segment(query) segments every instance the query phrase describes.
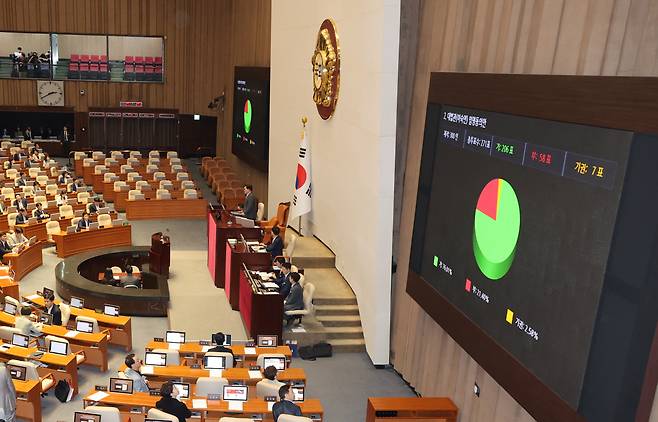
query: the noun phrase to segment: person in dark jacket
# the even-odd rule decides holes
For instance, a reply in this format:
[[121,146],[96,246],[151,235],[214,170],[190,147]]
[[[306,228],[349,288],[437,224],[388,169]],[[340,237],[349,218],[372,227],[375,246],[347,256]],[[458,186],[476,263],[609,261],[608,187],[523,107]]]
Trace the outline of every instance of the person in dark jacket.
[[272,406],[272,410],[274,422],[277,422],[280,415],[285,414],[285,415],[302,416],[301,408],[296,404],[292,401],[293,395],[292,391],[289,384],[285,384],[279,388],[279,396],[280,400]]
[[290,293],[291,285],[290,277],[292,265],[288,262],[284,262],[280,268],[280,274],[278,278],[273,281],[279,286],[279,293],[286,299],[289,293]]
[[44,298],[45,308],[45,313],[52,315],[52,325],[62,325],[62,315],[59,306],[54,303],[55,297],[52,293]]
[[245,196],[243,208],[244,216],[249,219],[256,220],[257,214],[258,202],[252,191],[253,191],[253,186],[250,184],[246,184],[243,189]]
[[[221,331],[212,335],[212,339],[216,346],[209,349],[208,352],[222,352],[229,353],[234,356],[232,349],[225,347],[224,345],[226,337]],[[233,366],[235,366],[235,358],[233,361]]]
[[266,247],[266,251],[272,255],[272,258],[276,258],[278,256],[282,256],[284,247],[283,241],[279,234],[280,234],[280,230],[278,226],[275,226],[271,229],[273,237],[270,244]]
[[156,408],[164,412],[177,417],[180,422],[185,422],[186,418],[191,417],[191,412],[184,403],[172,397],[172,394],[178,395],[172,382],[168,381],[161,386],[160,393],[162,398],[156,403]]

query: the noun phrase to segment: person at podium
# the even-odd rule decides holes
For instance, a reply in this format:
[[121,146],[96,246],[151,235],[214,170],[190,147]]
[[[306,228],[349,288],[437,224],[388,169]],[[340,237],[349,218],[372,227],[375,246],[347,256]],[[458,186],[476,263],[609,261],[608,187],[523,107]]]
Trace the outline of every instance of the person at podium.
[[91,222],[89,218],[89,214],[88,212],[84,212],[81,219],[78,222],[77,227],[77,231],[88,229],[89,229]]
[[258,201],[257,200],[253,193],[253,186],[250,184],[248,184],[243,187],[245,198],[243,208],[244,217],[252,220],[256,220],[257,216]]
[[274,226],[271,230],[273,237],[270,243],[266,248],[266,251],[270,253],[273,258],[283,255],[283,247],[284,249],[283,241],[279,235],[280,234],[280,230],[278,226]]

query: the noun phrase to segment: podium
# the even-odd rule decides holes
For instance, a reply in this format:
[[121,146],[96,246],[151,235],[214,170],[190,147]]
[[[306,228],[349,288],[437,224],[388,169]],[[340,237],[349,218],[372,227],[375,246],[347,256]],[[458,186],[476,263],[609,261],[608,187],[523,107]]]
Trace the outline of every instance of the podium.
[[150,272],[157,273],[163,275],[169,275],[170,255],[170,241],[169,237],[164,235],[160,232],[159,232],[152,235],[151,240],[151,247],[149,253],[149,264]]
[[249,246],[240,241],[233,244],[227,240],[226,244],[225,269],[225,282],[224,287],[226,295],[233,310],[239,310],[240,300],[240,274],[245,263],[248,266],[258,266],[271,267],[272,263],[272,258],[270,253],[266,252],[252,252]]

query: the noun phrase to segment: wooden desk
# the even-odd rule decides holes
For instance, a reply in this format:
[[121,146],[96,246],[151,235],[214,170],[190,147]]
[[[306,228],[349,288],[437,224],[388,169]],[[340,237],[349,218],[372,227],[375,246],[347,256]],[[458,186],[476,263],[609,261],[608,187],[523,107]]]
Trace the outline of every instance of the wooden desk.
[[148,199],[150,200],[126,201],[126,219],[131,220],[156,219],[179,218],[192,218],[201,219],[205,218],[208,201],[204,199],[174,199],[168,200]]
[[[286,345],[274,347],[255,347],[255,353],[247,354],[246,349],[244,345],[233,345],[228,347],[233,351],[235,357],[244,363],[256,361],[257,357],[262,354],[283,354],[288,362],[290,362],[292,355],[290,348]],[[196,358],[204,356],[206,352],[204,351],[213,346],[203,346],[194,342],[186,342],[180,346],[179,354],[184,355],[192,355]],[[151,341],[145,347],[146,352],[155,349],[168,349],[169,347],[168,343]]]
[[[123,191],[121,192],[115,192],[114,197],[114,207],[116,211],[122,212],[127,211],[128,197],[129,191]],[[180,190],[169,190],[172,200],[184,200],[184,195],[184,191]],[[151,189],[140,192],[145,195],[145,200],[156,200],[156,190]],[[196,201],[202,201],[202,193],[197,189],[197,197]],[[138,216],[144,214],[133,213]],[[206,208],[207,206],[207,200],[206,202]],[[192,201],[190,200],[185,200],[186,201]],[[144,219],[143,215],[141,218]]]
[[[68,227],[71,226],[71,222],[73,218],[60,218],[58,221],[60,225],[60,230],[64,232],[65,232]],[[107,214],[109,214],[112,220],[114,220],[118,219],[118,214],[113,210],[112,210]],[[98,220],[98,214],[90,214],[90,221],[95,222],[99,221]],[[53,221],[55,220],[50,220]]]
[[11,277],[7,276],[0,276],[0,288],[3,292],[5,296],[10,296],[20,301],[19,294],[19,284],[12,279]]
[[[111,316],[96,312],[91,309],[70,307],[71,311],[72,320],[79,316],[84,316],[94,318],[98,321],[99,329],[106,329],[110,331],[110,338],[109,343],[115,345],[123,346],[127,352],[132,350],[132,337],[131,318],[128,316]],[[41,309],[45,308],[44,298],[37,294],[33,294],[22,299],[32,304]],[[58,305],[62,302],[57,298],[55,302]]]
[[44,220],[34,224],[16,224],[15,226],[23,229],[25,235],[28,239],[35,235],[39,241],[43,242],[48,240],[48,237],[46,227],[46,223],[50,220]]
[[[79,388],[76,356],[73,352],[67,355],[61,355],[49,353],[44,353],[40,358],[35,358],[31,356],[39,350],[35,347],[26,348],[13,346],[6,351],[0,350],[0,360],[7,361],[12,359],[23,360],[21,361],[36,360],[48,366],[38,368],[37,370],[40,376],[52,374],[56,382],[60,380],[68,381],[73,388],[74,392],[74,396],[78,394],[78,386]],[[6,344],[1,341],[0,344]]]
[[13,380],[14,385],[17,397],[16,406],[16,416],[20,419],[24,419],[35,422],[42,422],[41,397],[41,382],[38,380],[25,381]]
[[[246,331],[250,338],[256,338],[260,335],[277,335],[279,339],[282,338],[283,297],[279,294],[265,294],[258,292],[254,292],[253,286],[253,280],[250,274],[241,269],[239,277],[239,309]],[[270,262],[266,265],[257,267],[249,266],[249,270],[270,271],[272,270]],[[279,314],[282,318],[276,318]]]
[[33,245],[29,246],[18,253],[8,253],[3,256],[5,258],[15,273],[14,279],[19,282],[26,275],[34,269],[42,265],[43,263],[42,251],[43,243],[39,241]]
[[[225,248],[226,252],[225,275],[225,283],[224,287],[226,295],[233,310],[239,310],[240,300],[240,274],[243,268],[243,264],[250,266],[271,266],[272,258],[270,252],[252,252],[251,247],[241,242],[232,243],[229,238],[226,243]],[[279,316],[273,316],[275,319]]]
[[[416,397],[398,398],[392,397],[376,398],[368,397],[366,422],[384,422],[388,421],[401,422],[457,422],[458,409],[454,403],[449,398],[431,397]],[[391,417],[380,417],[377,412],[396,412],[397,414]]]
[[[201,413],[201,422],[205,422],[208,418],[217,419],[224,416],[243,417],[249,418],[256,416],[268,421],[273,420],[272,412],[268,408],[268,403],[260,399],[251,399],[244,403],[242,412],[237,411],[229,411],[227,402],[219,400],[215,400],[207,401],[207,407],[194,409],[192,399],[188,399],[183,401],[191,411]],[[122,415],[130,416],[130,411],[135,408],[141,408],[141,412],[144,416],[150,409],[155,407],[156,402],[160,400],[160,396],[151,396],[147,393],[140,393],[126,394],[105,392],[108,396],[97,402],[90,400],[89,396],[97,392],[94,390],[90,390],[83,400],[83,406],[85,407],[92,405],[102,405],[116,407],[120,409]],[[308,416],[315,420],[323,421],[323,408],[319,399],[308,399],[298,404],[304,416]]]
[[[66,334],[70,330],[66,327],[53,325],[43,325],[42,332],[45,335],[52,335],[65,338],[69,341],[72,351],[76,352],[83,350],[87,358],[85,364],[98,367],[103,372],[107,371],[108,359],[107,346],[108,348],[108,339],[106,333],[83,333],[79,332],[73,337],[67,337]],[[15,326],[15,317],[0,311],[0,324],[10,326]]]
[[102,228],[95,230],[87,230],[70,234],[63,232],[59,234],[53,234],[52,236],[55,241],[58,257],[63,258],[85,251],[96,249],[100,247],[127,246],[132,246],[131,229],[130,225],[116,227]]
[[220,219],[215,212],[209,209],[207,213],[208,229],[207,233],[208,237],[208,268],[215,286],[223,289],[225,285],[226,251],[226,243],[228,238],[237,238],[241,234],[248,240],[258,240],[262,238],[262,230],[260,227],[248,228],[231,222],[231,217],[224,211]]

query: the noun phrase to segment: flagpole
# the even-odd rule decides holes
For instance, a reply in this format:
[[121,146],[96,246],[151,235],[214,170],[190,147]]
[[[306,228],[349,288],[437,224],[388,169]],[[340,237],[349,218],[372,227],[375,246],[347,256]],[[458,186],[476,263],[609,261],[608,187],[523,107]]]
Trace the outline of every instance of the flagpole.
[[[301,119],[303,125],[302,138],[303,139],[306,126],[308,119],[305,115]],[[298,231],[301,237],[302,236],[303,237],[302,231],[301,220],[302,215],[299,215],[298,218]]]

